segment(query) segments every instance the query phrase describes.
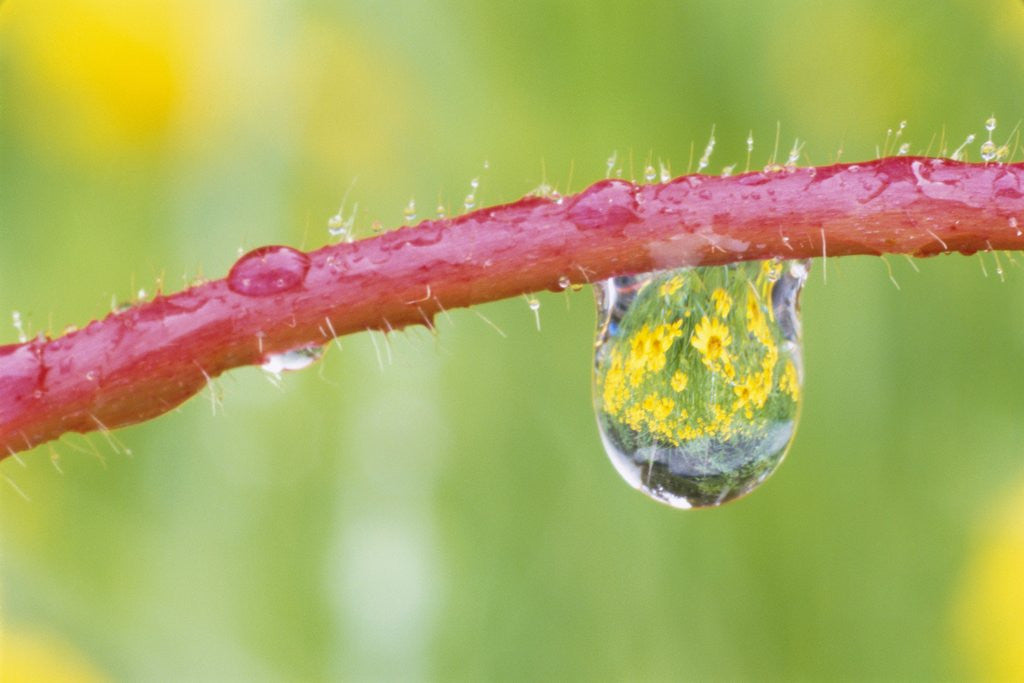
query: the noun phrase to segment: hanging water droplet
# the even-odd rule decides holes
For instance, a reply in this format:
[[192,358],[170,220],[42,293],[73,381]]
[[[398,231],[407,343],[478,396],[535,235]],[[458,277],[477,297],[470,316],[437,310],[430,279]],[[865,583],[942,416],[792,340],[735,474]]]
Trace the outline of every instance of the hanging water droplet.
[[527,300],[529,308],[533,312],[537,329],[539,331],[541,330],[540,315],[539,313],[541,305],[540,301],[534,297],[528,297]]
[[793,436],[799,409],[802,371],[798,296],[807,275],[808,261],[762,261],[715,267],[685,268],[610,279],[597,286],[598,322],[593,375],[595,408],[602,440],[613,465],[628,483],[657,500],[679,508],[715,506],[750,492],[778,467]]
[[261,370],[279,377],[284,371],[298,371],[310,366],[323,356],[324,350],[322,346],[311,345],[294,349],[281,353],[268,355],[261,366]]
[[750,153],[753,151],[754,143],[753,134],[752,136],[752,131],[750,131],[746,140],[747,152]]
[[442,219],[446,218],[447,212],[445,206],[439,203],[436,209],[437,218]]
[[569,277],[565,275],[561,275],[558,280],[558,285],[560,289],[565,289],[569,288],[572,283]]
[[239,294],[256,297],[269,296],[285,292],[295,288],[302,284],[310,267],[309,257],[302,252],[286,246],[265,246],[252,251],[239,258],[232,267],[227,279],[228,288]]
[[671,173],[669,168],[663,163],[659,162],[659,178],[662,183],[668,183],[671,179]]
[[986,130],[990,133],[994,132],[995,128],[996,128],[997,122],[995,117],[990,117],[985,121],[985,126]]
[[909,153],[910,149],[910,143],[904,143],[899,146],[898,152],[898,156],[905,156]]
[[474,194],[470,193],[465,197],[464,204],[464,210],[468,211],[474,208],[476,204],[476,199]]
[[648,164],[645,168],[644,173],[644,178],[646,182],[650,183],[654,181],[657,177],[657,173],[652,165]]
[[416,211],[416,204],[414,199],[410,199],[410,200],[406,207],[403,211],[404,219],[406,223],[410,223],[416,220],[417,216]]

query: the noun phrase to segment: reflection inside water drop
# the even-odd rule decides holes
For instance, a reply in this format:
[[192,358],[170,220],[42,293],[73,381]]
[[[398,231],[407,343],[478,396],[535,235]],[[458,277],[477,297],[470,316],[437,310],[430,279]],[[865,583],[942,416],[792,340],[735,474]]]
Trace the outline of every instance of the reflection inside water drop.
[[802,373],[798,297],[807,274],[808,261],[761,261],[717,267],[687,268],[614,278],[597,285],[598,323],[593,376],[594,403],[603,444],[613,464],[629,484],[658,500],[679,508],[717,506],[751,491],[778,467],[794,434],[799,408]]

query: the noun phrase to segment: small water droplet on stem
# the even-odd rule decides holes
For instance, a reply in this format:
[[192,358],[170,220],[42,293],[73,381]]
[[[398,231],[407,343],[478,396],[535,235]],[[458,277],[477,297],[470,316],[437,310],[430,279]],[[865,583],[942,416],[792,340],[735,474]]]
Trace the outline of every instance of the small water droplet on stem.
[[316,345],[312,345],[294,349],[281,353],[267,355],[260,368],[270,374],[280,377],[281,373],[305,369],[323,357],[324,347]]
[[18,311],[12,311],[12,324],[17,333],[19,343],[26,343],[28,338],[24,328],[20,312]]
[[615,165],[617,161],[617,151],[615,151],[609,157],[606,162],[606,171],[605,178],[609,178],[612,176]]
[[974,142],[976,136],[972,133],[967,136],[962,144],[955,150],[951,156],[952,160],[961,160],[963,155],[963,150],[969,145]]
[[980,154],[983,161],[990,162],[994,160],[997,154],[996,145],[990,140],[983,142],[980,149]]
[[261,297],[284,293],[302,285],[310,266],[309,257],[302,252],[286,246],[265,246],[252,251],[239,258],[233,266],[227,278],[228,287],[234,292],[246,296]]
[[715,135],[715,128],[713,124],[709,139],[704,151],[698,163],[697,173],[699,173],[709,166],[710,159],[715,147],[716,142]]

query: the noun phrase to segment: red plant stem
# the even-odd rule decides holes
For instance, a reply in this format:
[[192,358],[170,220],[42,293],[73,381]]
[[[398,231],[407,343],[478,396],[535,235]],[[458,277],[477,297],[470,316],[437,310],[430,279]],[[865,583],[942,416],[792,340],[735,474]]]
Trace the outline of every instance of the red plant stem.
[[[230,367],[263,363],[269,354],[331,341],[332,337],[370,329],[388,331],[416,323],[431,326],[437,312],[545,289],[558,290],[560,279],[581,283],[623,274],[682,266],[723,264],[742,260],[895,253],[924,256],[942,253],[1024,248],[1018,220],[1024,225],[1024,164],[970,164],[929,158],[893,157],[866,163],[759,172],[730,177],[686,176],[661,184],[637,185],[619,180],[602,180],[579,194],[560,198],[530,197],[449,219],[424,222],[361,241],[328,246],[305,255],[284,248],[277,251],[283,262],[250,259],[228,279],[213,281],[118,312],[62,337],[0,347],[0,457],[33,447],[71,431],[82,433],[141,422],[174,408]],[[240,293],[255,285],[259,297]]]

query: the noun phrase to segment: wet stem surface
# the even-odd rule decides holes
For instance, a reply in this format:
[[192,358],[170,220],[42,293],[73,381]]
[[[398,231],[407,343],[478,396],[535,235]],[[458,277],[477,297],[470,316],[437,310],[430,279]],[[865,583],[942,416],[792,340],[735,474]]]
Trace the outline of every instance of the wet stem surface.
[[356,242],[336,244],[306,254],[285,246],[267,246],[241,256],[226,279],[202,283],[180,293],[143,302],[51,340],[47,335],[0,348],[0,457],[29,449],[70,432],[106,430],[149,419],[177,406],[229,368],[257,364],[286,369],[307,364],[309,350],[342,335],[367,330],[390,331],[418,323],[430,327],[440,311],[548,289],[557,290],[628,274],[753,260],[892,253],[925,256],[941,253],[1024,248],[1019,222],[1024,216],[1024,166],[1020,164],[971,164],[943,159],[899,156],[863,163],[806,168],[778,167],[731,177],[692,175],[649,185],[606,179],[573,196],[529,196],[511,204],[487,207],[456,217],[431,220]]

